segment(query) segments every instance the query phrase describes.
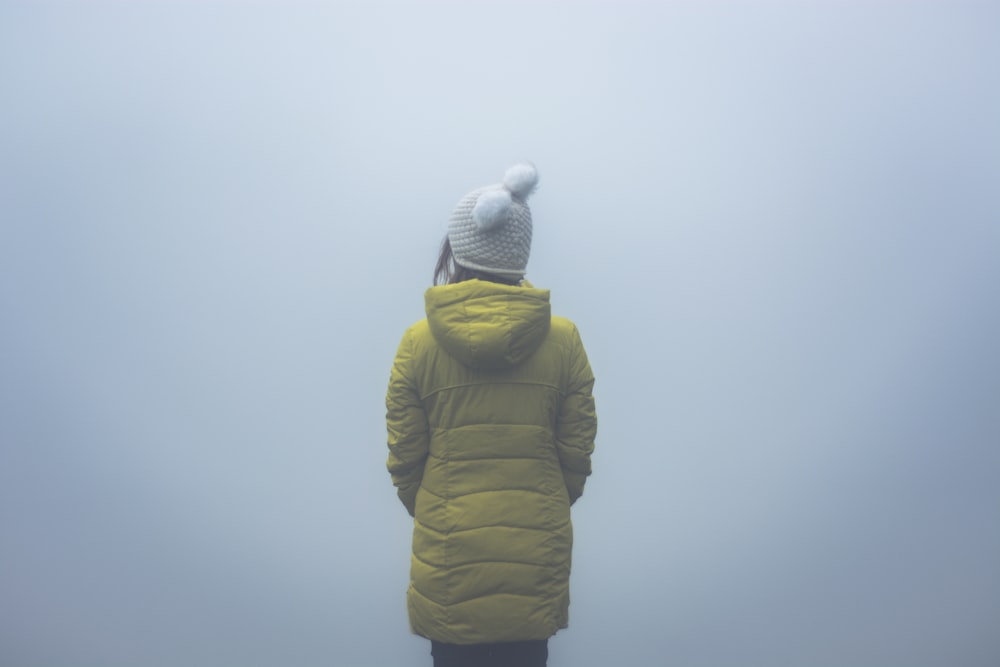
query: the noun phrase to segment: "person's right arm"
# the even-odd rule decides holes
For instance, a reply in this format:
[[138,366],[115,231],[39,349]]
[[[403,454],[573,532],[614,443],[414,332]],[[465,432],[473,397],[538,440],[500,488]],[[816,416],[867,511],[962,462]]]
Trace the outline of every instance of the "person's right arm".
[[562,399],[556,422],[556,447],[571,505],[582,495],[587,477],[591,474],[591,456],[593,452],[597,426],[595,403],[592,393],[594,378],[579,334],[574,325],[570,351],[570,382]]

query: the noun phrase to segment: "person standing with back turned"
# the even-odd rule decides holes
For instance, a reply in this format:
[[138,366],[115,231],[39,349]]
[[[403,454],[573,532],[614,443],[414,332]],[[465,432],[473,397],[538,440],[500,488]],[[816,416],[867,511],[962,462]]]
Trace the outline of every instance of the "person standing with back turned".
[[548,638],[568,625],[569,588],[572,542],[570,507],[582,494],[591,465],[597,422],[592,390],[594,380],[580,336],[573,322],[550,314],[549,291],[535,288],[523,279],[531,247],[532,221],[527,200],[538,184],[537,170],[528,162],[508,168],[502,183],[480,188],[462,198],[452,214],[435,271],[435,285],[425,292],[426,318],[410,327],[403,336],[393,365],[387,393],[388,469],[399,497],[414,520],[413,546],[407,602],[411,631],[430,640],[434,667],[545,667]]

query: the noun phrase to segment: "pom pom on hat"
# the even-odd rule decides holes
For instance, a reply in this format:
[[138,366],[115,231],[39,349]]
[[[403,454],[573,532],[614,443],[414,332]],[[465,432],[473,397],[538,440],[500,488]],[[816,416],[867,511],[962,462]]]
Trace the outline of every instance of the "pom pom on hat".
[[472,211],[472,218],[481,230],[488,230],[507,220],[511,210],[512,204],[511,193],[505,190],[487,191],[480,195]]
[[538,175],[535,166],[529,162],[521,162],[507,169],[504,176],[503,183],[504,187],[514,195],[520,199],[525,200],[533,193],[537,186],[538,182]]

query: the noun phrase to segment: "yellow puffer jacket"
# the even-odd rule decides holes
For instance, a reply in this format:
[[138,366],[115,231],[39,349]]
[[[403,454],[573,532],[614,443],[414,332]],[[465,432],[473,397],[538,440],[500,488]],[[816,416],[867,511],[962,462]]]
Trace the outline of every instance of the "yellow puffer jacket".
[[388,468],[401,500],[414,519],[411,581],[407,596],[412,631],[435,641],[458,644],[545,639],[567,625],[572,538],[569,506],[581,495],[589,473],[597,423],[592,393],[593,377],[577,328],[567,319],[550,316],[549,291],[473,280],[429,289],[425,295],[427,318],[408,329],[398,349],[387,392]]

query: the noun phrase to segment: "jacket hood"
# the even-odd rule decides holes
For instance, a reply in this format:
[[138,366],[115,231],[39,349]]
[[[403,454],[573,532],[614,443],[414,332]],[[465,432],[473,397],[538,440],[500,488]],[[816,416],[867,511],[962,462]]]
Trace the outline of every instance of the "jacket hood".
[[551,315],[548,290],[537,289],[524,282],[522,287],[477,280],[470,280],[454,284],[432,287],[425,294],[425,306],[429,327],[436,341],[452,356],[468,367],[479,369],[498,369],[518,365],[534,353],[545,338],[550,327]]

